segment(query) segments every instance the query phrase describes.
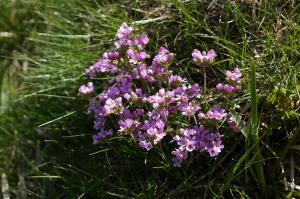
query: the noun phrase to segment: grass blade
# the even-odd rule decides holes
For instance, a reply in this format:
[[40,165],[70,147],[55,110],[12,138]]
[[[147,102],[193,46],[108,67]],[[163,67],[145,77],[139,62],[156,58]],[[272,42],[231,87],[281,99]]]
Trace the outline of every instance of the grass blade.
[[262,162],[263,164],[263,159],[260,151],[259,140],[260,139],[258,133],[258,111],[257,104],[256,83],[256,67],[254,61],[252,61],[251,65],[250,78],[250,82],[251,102],[251,132],[251,138],[252,144],[256,145],[255,146],[254,149],[254,153],[255,159],[256,165],[255,163],[256,174],[258,178],[260,188],[263,193],[265,192],[265,180],[263,168]]

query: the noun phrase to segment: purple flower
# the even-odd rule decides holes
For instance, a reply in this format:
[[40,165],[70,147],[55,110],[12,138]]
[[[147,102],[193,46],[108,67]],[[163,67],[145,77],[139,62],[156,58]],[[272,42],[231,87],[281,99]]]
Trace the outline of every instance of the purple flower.
[[137,37],[136,36],[135,43],[137,45],[147,45],[149,43],[149,39],[147,35],[143,34],[141,35]]
[[131,33],[134,29],[133,28],[128,26],[125,22],[123,22],[120,27],[117,31],[116,37],[121,40],[124,39],[129,39]]
[[180,134],[185,136],[186,137],[194,136],[196,134],[196,130],[194,129],[180,129]]
[[186,82],[186,79],[181,77],[177,75],[171,75],[168,79],[168,83],[171,85],[183,85],[181,84]]
[[107,130],[101,129],[99,133],[95,135],[92,136],[94,146],[95,145],[101,143],[101,141],[107,137],[107,136],[112,135],[112,130],[110,129],[111,130]]
[[152,64],[152,65],[157,66],[157,64],[164,67],[167,67],[171,65],[174,59],[174,54],[169,52],[166,48],[162,47],[161,46],[158,53],[154,58]]
[[205,119],[206,117],[206,115],[204,113],[200,112],[198,113],[198,117],[201,121],[201,119]]
[[180,94],[180,93],[184,92],[187,98],[190,99],[195,98],[193,97],[199,98],[200,96],[200,88],[198,84],[196,83],[191,85],[185,86],[187,85],[182,86],[182,88],[180,87],[176,88],[176,91],[175,92]]
[[118,82],[117,87],[120,92],[120,93],[124,94],[128,92],[131,92],[132,90],[132,80],[130,76],[123,76],[123,77],[119,79],[119,84]]
[[115,60],[120,58],[120,56],[119,52],[115,51],[111,51],[113,52],[105,52],[102,57],[103,59],[110,60]]
[[123,98],[119,97],[115,99],[107,98],[109,99],[107,99],[103,108],[105,113],[105,115],[107,115],[118,112],[120,109],[121,111],[122,105],[122,99]]
[[138,79],[148,80],[146,81],[153,83],[155,82],[155,79],[153,75],[153,71],[147,67],[148,66],[144,63],[139,63],[137,69],[136,68],[137,72],[135,73],[139,74],[137,76]]
[[131,34],[134,30],[133,28],[129,26],[125,23],[122,23],[120,27],[117,31],[116,36],[119,40],[114,43],[117,49],[124,47],[133,47],[134,45],[134,40],[131,39]]
[[188,155],[188,154],[184,147],[180,147],[178,148],[171,152],[171,153],[173,156],[172,161],[173,159],[173,166],[176,167],[181,167],[181,164],[187,159]]
[[159,119],[155,121],[157,122],[155,123],[156,127],[160,129],[164,129],[165,125],[166,124],[162,121],[164,120]]
[[222,91],[228,94],[232,94],[230,93],[234,92],[234,87],[231,85],[225,84],[224,87],[224,91]]
[[167,134],[163,131],[164,132],[159,132],[156,134],[155,135],[153,141],[153,142],[155,145],[161,142],[161,141]]
[[111,60],[107,59],[101,59],[96,62],[96,63],[85,70],[85,75],[90,77],[94,77],[99,73],[112,72],[114,73],[118,71],[118,69],[115,65],[111,64]]
[[132,119],[125,119],[123,120],[119,120],[118,123],[120,127],[119,132],[131,132],[135,126],[138,126],[136,125],[140,122],[135,121]]
[[166,92],[164,88],[163,88],[159,90],[156,94],[151,96],[148,98],[148,102],[152,104],[153,108],[158,109],[156,108],[163,107],[165,104],[166,106],[168,102],[174,95],[174,93],[169,91]]
[[184,149],[189,152],[196,151],[206,151],[212,157],[218,155],[224,147],[224,145],[222,145],[221,138],[220,134],[218,132],[212,133],[211,133],[206,129],[202,126],[197,126],[193,128],[195,129],[180,129],[180,132],[181,136],[178,135],[172,138],[177,142],[181,149]]
[[206,135],[205,139],[204,139],[206,143],[205,145],[205,149],[209,154],[212,157],[216,156],[222,151],[220,150],[224,148],[224,145],[222,144],[221,137],[218,131],[214,133],[210,133]]
[[103,128],[105,123],[105,119],[102,115],[98,115],[95,119],[94,124],[94,129],[99,130]]
[[120,39],[120,40],[115,42],[114,44],[116,48],[117,49],[121,49],[119,48],[126,47],[124,48],[129,47],[133,47],[134,42],[132,40],[128,39]]
[[235,91],[240,91],[241,89],[241,85],[236,85],[234,88]]
[[216,121],[220,121],[224,119],[225,118],[227,114],[224,109],[223,109],[218,106],[213,107],[211,110],[208,111],[207,116],[208,119]]
[[81,85],[79,89],[79,91],[80,95],[85,96],[90,94],[94,92],[94,89],[93,82],[88,82],[87,85]]
[[155,110],[151,112],[148,112],[148,115],[149,119],[144,122],[142,129],[146,131],[146,135],[148,139],[152,140],[154,145],[155,145],[161,141],[166,135],[166,133],[164,129],[166,125],[164,120],[161,118],[165,118],[163,115],[163,111],[161,110]]
[[191,152],[195,150],[196,150],[197,145],[196,147],[197,142],[192,140],[187,140],[187,142],[185,146],[186,146],[186,150],[189,152]]
[[132,49],[128,49],[127,52],[127,54],[130,59],[130,63],[134,64],[144,61],[145,59],[151,57],[145,52],[134,52]]
[[196,131],[193,129],[180,129],[180,135],[181,136],[177,135],[174,137],[173,138],[177,143],[179,146],[184,148],[188,151],[190,152],[196,149],[196,146],[197,142],[192,138],[196,135]]
[[226,78],[230,84],[225,84],[225,85],[220,83],[216,85],[216,90],[225,94],[232,94],[233,92],[240,91],[241,89],[240,77],[243,76],[238,68],[236,68],[232,71],[228,70],[226,72]]
[[136,118],[140,117],[144,115],[144,109],[136,109],[133,113],[133,117]]
[[218,155],[219,155],[219,154],[224,147],[224,145],[222,145],[221,141],[216,141],[218,142],[214,142],[213,146],[207,150],[210,156],[210,157],[214,157]]
[[224,88],[224,85],[222,83],[218,83],[216,86],[216,90],[220,92],[223,92]]
[[150,127],[150,128],[146,130],[146,131],[148,135],[153,137],[154,136],[157,134],[158,134],[159,130],[156,128]]
[[139,146],[147,150],[148,151],[153,148],[152,144],[150,144],[152,143],[144,140],[140,140],[142,141],[139,141]]
[[240,68],[236,68],[232,71],[228,70],[226,71],[226,75],[227,79],[234,82],[238,82],[239,84],[239,79],[242,75],[239,69]]
[[180,112],[181,111],[183,115],[188,116],[192,116],[196,114],[196,112],[200,110],[200,106],[196,104],[190,103],[188,104],[187,104],[180,108]]
[[131,92],[131,98],[133,102],[145,102],[147,99],[145,95],[142,91],[142,89],[138,88],[136,88],[134,92]]
[[107,98],[111,98],[114,99],[120,95],[121,93],[120,89],[116,86],[111,86],[113,87],[109,87],[106,91],[103,92],[104,95],[102,100],[101,98],[101,101],[105,101]]
[[202,53],[197,49],[194,49],[193,54],[192,52],[193,61],[198,65],[203,65],[208,64],[212,62],[213,62],[217,55],[216,54],[214,50],[212,49],[207,52],[207,54],[204,50]]
[[165,130],[164,132],[164,128],[165,124],[161,121],[163,120],[157,120],[159,121],[154,121],[150,122],[153,124],[151,124],[152,126],[146,130],[147,134],[149,137],[149,138],[153,140],[153,142],[155,145],[161,141],[166,135]]
[[[217,83],[216,90],[225,94],[231,94],[235,91],[235,87],[231,85],[227,84],[224,85],[224,84],[219,83],[218,85]],[[240,87],[239,88],[240,90]]]
[[134,91],[132,91],[128,93],[125,93],[123,97],[127,100],[131,102],[136,103],[146,101],[146,99],[144,95],[141,91],[141,89],[137,89]]

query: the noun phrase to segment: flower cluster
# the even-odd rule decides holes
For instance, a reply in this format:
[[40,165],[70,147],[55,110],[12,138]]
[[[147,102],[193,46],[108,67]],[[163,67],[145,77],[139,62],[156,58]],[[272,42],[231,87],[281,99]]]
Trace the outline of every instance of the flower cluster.
[[208,152],[211,157],[217,156],[221,151],[224,147],[224,146],[221,141],[221,137],[218,131],[217,131],[213,133],[206,129],[202,126],[197,126],[191,129],[180,129],[180,133],[174,137],[174,139],[180,147],[176,149],[172,152],[173,157],[172,159],[174,163],[174,166],[180,166],[183,161],[186,160],[187,156],[187,152],[197,151],[204,152],[202,151]]
[[194,49],[193,53],[192,54],[193,60],[197,65],[201,65],[204,66],[212,62],[213,62],[217,55],[216,54],[214,50],[212,49],[208,51],[209,52],[204,51],[201,53],[198,49]]
[[240,91],[241,89],[241,84],[240,79],[242,75],[239,69],[237,68],[236,67],[233,71],[227,70],[226,73],[226,78],[229,83],[230,84],[224,84],[220,83],[216,85],[216,90],[225,94],[232,94],[234,92]]
[[[205,153],[212,157],[217,156],[224,147],[221,140],[221,136],[217,129],[222,122],[228,115],[224,109],[217,105],[213,106],[207,113],[200,112],[203,108],[201,104],[202,99],[200,86],[196,83],[192,84],[188,83],[186,78],[180,76],[173,73],[169,68],[174,59],[174,54],[164,47],[159,48],[158,52],[152,60],[151,64],[147,64],[150,56],[145,50],[145,45],[149,43],[149,38],[144,34],[138,35],[133,28],[123,22],[116,34],[115,48],[113,51],[105,52],[97,62],[85,70],[85,75],[89,77],[95,77],[102,73],[109,73],[113,74],[111,79],[107,83],[109,86],[94,98],[91,102],[88,109],[89,113],[93,113],[95,118],[94,127],[98,133],[93,136],[93,144],[99,144],[106,138],[112,136],[116,133],[131,136],[140,147],[148,151],[161,143],[166,136],[171,137],[178,147],[171,152],[174,166],[181,166],[184,161],[188,158],[189,153],[196,151]],[[212,49],[207,53],[196,50],[193,53],[194,61],[198,63],[210,63],[215,59],[216,54]],[[240,75],[237,69],[233,72],[227,74],[228,80],[238,87]],[[93,83],[89,82],[87,86],[84,85],[80,87],[79,91],[81,95],[88,95],[94,91]],[[214,127],[206,127],[204,120],[209,120],[214,123]],[[200,121],[196,121],[190,118],[198,115]],[[183,121],[173,121],[178,118]],[[185,128],[181,128],[183,123]]]

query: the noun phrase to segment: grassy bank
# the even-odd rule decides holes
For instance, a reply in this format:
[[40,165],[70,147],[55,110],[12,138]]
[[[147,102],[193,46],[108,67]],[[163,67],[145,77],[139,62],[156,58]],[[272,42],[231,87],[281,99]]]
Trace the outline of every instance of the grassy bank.
[[[1,58],[1,77],[0,154],[0,172],[8,177],[10,197],[25,198],[223,198],[276,198],[291,197],[299,194],[299,189],[293,185],[299,183],[299,92],[300,4],[293,0],[277,1],[261,1],[254,3],[247,1],[133,1],[83,1],[75,0],[65,1],[52,0],[48,1],[2,1],[5,12],[1,12],[0,31],[12,33],[11,37],[0,37],[0,41],[3,46],[0,52]],[[82,74],[84,69],[95,62],[104,51],[112,48],[116,30],[124,21],[150,36],[151,41],[147,48],[153,57],[160,46],[165,46],[176,55],[172,70],[189,78],[189,81],[203,84],[202,72],[192,62],[190,58],[193,49],[215,49],[218,54],[217,61],[207,70],[207,86],[212,87],[224,79],[223,71],[229,68],[240,67],[243,73],[243,91],[236,96],[235,103],[240,104],[239,110],[244,116],[246,123],[244,134],[225,133],[223,139],[225,150],[216,158],[210,158],[204,155],[199,155],[182,168],[174,168],[165,150],[145,152],[133,142],[121,136],[113,138],[98,146],[92,146],[91,136],[94,132],[93,127],[93,118],[86,114],[87,100],[77,96],[78,88],[86,79]]]

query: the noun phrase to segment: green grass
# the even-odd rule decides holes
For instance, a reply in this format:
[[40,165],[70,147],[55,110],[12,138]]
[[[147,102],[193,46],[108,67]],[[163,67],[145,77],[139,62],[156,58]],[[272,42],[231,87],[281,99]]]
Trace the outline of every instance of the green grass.
[[[125,3],[121,1],[83,1],[77,0],[61,1],[55,0],[45,1],[17,1],[16,10],[20,18],[15,22],[11,21],[11,1],[5,0],[5,11],[0,14],[1,31],[14,33],[16,39],[0,37],[0,42],[5,47],[0,50],[2,71],[1,75],[0,156],[0,172],[7,173],[11,197],[44,198],[284,198],[299,194],[299,190],[284,189],[285,183],[291,182],[292,177],[299,185],[299,151],[295,146],[299,140],[299,92],[300,4],[293,0],[275,1],[263,1],[259,4],[249,4],[238,1],[181,1],[177,0],[163,1],[132,1]],[[122,137],[116,137],[99,146],[92,146],[90,136],[94,133],[91,116],[86,115],[87,100],[77,97],[78,86],[86,80],[82,73],[85,67],[96,61],[105,50],[111,49],[116,29],[124,21],[134,25],[141,32],[147,33],[151,39],[148,49],[153,55],[161,45],[167,46],[176,56],[175,63],[171,66],[173,71],[188,76],[189,80],[203,84],[201,71],[197,69],[189,59],[194,48],[203,49],[215,48],[219,55],[216,63],[206,71],[208,89],[224,79],[223,71],[229,68],[240,67],[244,75],[243,90],[232,103],[240,104],[246,121],[243,134],[224,133],[225,150],[216,158],[209,158],[204,155],[195,156],[191,162],[182,168],[173,168],[169,155],[168,147],[164,146],[161,151],[143,152],[134,142]],[[105,86],[103,80],[99,80],[100,87]],[[294,163],[289,160],[293,155]]]

